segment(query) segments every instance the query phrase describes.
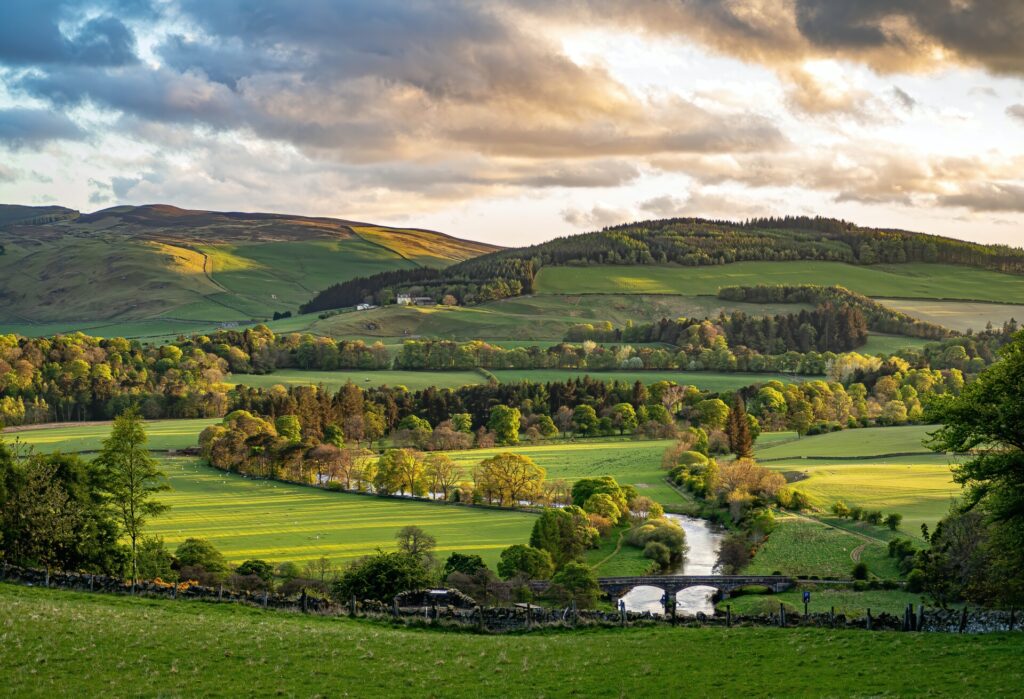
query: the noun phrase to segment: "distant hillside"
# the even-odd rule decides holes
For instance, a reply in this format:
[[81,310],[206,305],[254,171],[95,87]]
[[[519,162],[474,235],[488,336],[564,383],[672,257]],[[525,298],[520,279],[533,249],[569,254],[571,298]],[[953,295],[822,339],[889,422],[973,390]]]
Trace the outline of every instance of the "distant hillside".
[[378,272],[442,267],[497,250],[494,246],[454,238],[434,231],[392,228],[353,221],[273,214],[185,210],[166,205],[122,206],[85,214],[61,207],[0,206],[0,333],[6,324],[22,327],[30,323],[86,327],[99,321],[153,323],[171,328],[175,323],[212,323],[269,318],[274,312],[293,311],[318,290],[338,281]]
[[[987,246],[944,237],[897,230],[863,228],[844,221],[823,218],[791,217],[738,222],[683,219],[644,221],[556,239],[532,247],[506,249],[461,262],[442,270],[401,271],[352,280],[327,288],[302,307],[307,312],[352,305],[366,298],[384,298],[409,287],[431,295],[451,294],[467,305],[557,288],[559,294],[623,292],[622,283],[612,283],[620,269],[633,268],[629,281],[636,281],[634,293],[649,293],[674,286],[663,284],[665,276],[687,277],[693,275],[680,267],[727,266],[736,263],[797,262],[831,262],[847,269],[887,267],[898,280],[901,265],[941,263],[1001,274],[1024,275],[1024,250],[1005,246]],[[554,268],[593,268],[584,285],[574,285],[580,275]],[[820,279],[801,279],[799,265],[784,283],[822,283]],[[957,296],[954,289],[944,295],[927,297],[989,300],[989,296]],[[634,268],[651,268],[660,280],[649,280]],[[731,267],[709,273],[728,277]],[[886,292],[890,296],[902,296],[897,287]],[[538,283],[541,269],[546,277],[542,288]],[[702,293],[716,294],[716,285]],[[844,283],[843,279],[831,279],[826,283]],[[721,286],[737,283],[724,278]],[[757,278],[744,283],[760,283]]]

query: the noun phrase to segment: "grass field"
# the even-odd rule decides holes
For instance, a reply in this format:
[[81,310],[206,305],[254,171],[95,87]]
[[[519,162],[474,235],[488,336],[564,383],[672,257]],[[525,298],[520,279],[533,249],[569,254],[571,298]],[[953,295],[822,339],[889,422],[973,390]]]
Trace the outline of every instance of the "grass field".
[[998,299],[1004,303],[986,303],[955,301],[934,301],[910,299],[886,298],[877,299],[887,306],[902,311],[920,319],[960,331],[983,331],[988,321],[997,327],[1014,318],[1019,323],[1024,323],[1024,295],[1018,294]]
[[[908,604],[916,605],[929,602],[920,595],[899,590],[868,590],[861,592],[845,589],[826,588],[816,585],[810,585],[805,588],[811,590],[811,599],[807,610],[812,613],[828,612],[834,606],[836,614],[843,614],[850,618],[865,618],[868,609],[876,616],[882,612],[900,616]],[[727,605],[731,606],[733,614],[750,615],[765,613],[778,614],[780,602],[786,605],[787,609],[803,614],[802,590],[791,590],[786,592],[766,595],[747,595],[723,600],[715,606],[722,611]]]
[[890,355],[907,348],[921,348],[930,341],[924,339],[897,335],[891,335],[879,333],[870,333],[866,344],[854,350],[862,354],[869,355]]
[[323,384],[329,390],[336,391],[349,380],[362,387],[387,385],[394,387],[402,385],[413,391],[427,388],[432,386],[454,388],[467,385],[487,383],[483,375],[475,371],[448,371],[442,372],[414,371],[309,371],[294,369],[286,369],[263,375],[234,374],[228,378],[228,382],[259,387],[268,387],[278,384],[286,386],[311,385]]
[[160,460],[173,490],[159,496],[171,509],[151,522],[149,533],[163,536],[172,548],[189,536],[207,538],[235,564],[249,558],[300,562],[324,556],[338,563],[373,552],[376,548],[394,549],[394,535],[400,527],[416,523],[438,539],[437,554],[443,560],[452,551],[479,554],[493,567],[502,549],[528,540],[535,516],[528,514],[335,493],[313,488],[244,478],[201,465],[196,459],[176,458]]
[[879,541],[869,540],[846,531],[840,530],[808,518],[782,515],[778,517],[776,527],[767,540],[759,549],[754,559],[743,571],[749,574],[770,574],[778,572],[784,575],[815,575],[824,579],[849,579],[855,562],[853,556],[856,551],[859,560],[866,563],[871,573],[881,578],[898,578],[898,572],[894,559],[888,557],[886,545]]
[[[13,431],[5,430],[0,436],[9,444],[16,439],[25,444],[33,445],[37,451],[46,452],[58,451],[69,452],[95,451],[101,449],[101,442],[109,436],[111,428],[111,422],[99,423],[47,425]],[[196,446],[199,433],[206,427],[220,422],[219,418],[207,419],[169,420],[146,421],[145,426],[148,438],[148,448],[155,450],[179,449]]]
[[1013,696],[1024,682],[1024,634],[978,635],[872,633],[856,630],[746,628],[711,629],[659,627],[534,633],[526,635],[481,635],[391,628],[370,622],[282,613],[228,605],[94,595],[0,585],[0,621],[5,645],[0,660],[5,695],[13,697],[89,696],[220,696],[257,695],[382,697],[671,696]]
[[459,340],[483,339],[500,344],[507,340],[561,341],[571,326],[581,323],[607,321],[616,326],[624,326],[628,321],[639,322],[681,317],[717,317],[720,311],[741,310],[750,315],[794,312],[806,307],[796,304],[762,304],[723,302],[713,296],[693,296],[633,295],[626,293],[617,295],[595,294],[536,295],[512,298],[471,307],[405,307],[389,306],[364,312],[344,313],[320,320],[313,316],[309,326],[310,331],[334,337],[371,337],[397,341],[409,336],[435,337]]
[[626,439],[621,441],[597,440],[585,440],[577,442],[559,442],[536,446],[503,447],[492,449],[450,452],[450,456],[468,472],[482,460],[498,453],[512,452],[528,456],[547,471],[547,480],[563,479],[571,483],[584,477],[612,475],[621,483],[635,485],[641,493],[664,503],[679,503],[685,500],[665,482],[665,474],[660,465],[663,452],[672,442],[668,440],[636,441]]
[[561,294],[580,293],[714,295],[723,286],[767,284],[802,284],[841,285],[853,291],[870,296],[907,298],[972,300],[1004,302],[1010,299],[1024,299],[1024,277],[953,265],[919,263],[861,266],[835,262],[802,261],[798,262],[748,262],[702,267],[660,266],[605,266],[542,268],[537,277],[535,286],[539,294]]
[[935,454],[921,444],[928,434],[938,428],[934,425],[913,425],[892,427],[866,428],[870,431],[854,429],[807,437],[781,444],[767,445],[763,443],[758,444],[757,456],[759,460],[823,457],[865,457],[883,454],[910,453]]

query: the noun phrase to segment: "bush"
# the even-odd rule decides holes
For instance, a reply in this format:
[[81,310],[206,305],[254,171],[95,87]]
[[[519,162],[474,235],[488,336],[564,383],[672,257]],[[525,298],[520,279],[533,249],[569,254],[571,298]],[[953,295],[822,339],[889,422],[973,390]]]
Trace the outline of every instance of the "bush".
[[867,580],[869,571],[865,562],[858,562],[853,567],[851,573],[852,577],[856,580]]
[[903,516],[897,513],[891,513],[885,516],[884,523],[891,531],[896,531],[902,522]]
[[223,555],[207,540],[196,538],[188,538],[180,544],[176,550],[175,555],[181,568],[201,568],[210,573],[224,573],[227,569],[227,564]]
[[925,586],[927,579],[926,573],[923,570],[916,568],[911,570],[907,577],[907,584],[906,588],[908,592],[917,593],[924,591]]
[[671,564],[672,554],[668,547],[657,541],[649,541],[645,546],[643,552],[644,557],[654,561],[664,570],[668,569]]
[[551,580],[554,587],[565,595],[567,599],[575,600],[578,606],[585,607],[592,607],[600,594],[600,590],[595,573],[590,567],[584,564],[575,562],[568,562]]
[[352,563],[332,587],[332,594],[336,600],[347,600],[353,595],[359,600],[372,599],[388,602],[399,593],[404,591],[422,589],[429,586],[431,581],[428,571],[418,557],[405,553],[394,552],[390,553],[379,552],[373,555],[362,558]]
[[521,544],[516,544],[502,551],[497,567],[498,574],[505,580],[522,575],[528,579],[549,579],[554,571],[554,564],[550,553],[545,550]]

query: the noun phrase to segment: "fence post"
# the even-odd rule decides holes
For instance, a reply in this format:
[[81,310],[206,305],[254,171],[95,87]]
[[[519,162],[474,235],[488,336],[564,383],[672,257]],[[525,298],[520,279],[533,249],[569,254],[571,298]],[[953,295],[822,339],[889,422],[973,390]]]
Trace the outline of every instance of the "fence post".
[[620,617],[620,626],[625,627],[626,625],[626,611],[624,605],[619,605]]
[[571,604],[573,622],[573,626],[576,626],[578,623],[578,613],[577,606],[575,598],[573,598]]
[[220,583],[218,589],[218,598],[217,596],[218,601],[222,601],[223,591],[223,583]]
[[90,577],[90,592],[94,592],[94,588],[95,574],[91,574]]
[[958,631],[961,634],[965,632],[967,624],[968,618],[968,608],[965,606],[962,612],[961,618]]
[[177,583],[173,582],[172,583],[171,592],[171,596],[172,600],[176,599]]
[[477,612],[478,630],[483,631],[485,627],[484,620],[483,607],[478,605]]
[[833,628],[835,627],[835,608],[833,605],[830,610],[830,623]]
[[870,608],[867,608],[867,615],[866,626],[867,630],[872,630],[873,626],[873,620]]
[[1014,630],[1015,622],[1015,608],[1011,608],[1009,622],[1009,626],[1008,630],[1012,632]]
[[397,599],[397,596],[393,598],[392,605],[392,613],[395,618],[398,618],[399,614],[399,607]]
[[924,603],[919,604],[918,611],[917,629],[920,633],[924,631]]
[[263,607],[265,610],[268,606],[268,601],[269,591],[266,587],[263,592]]
[[350,599],[350,604],[349,615],[354,618],[356,616],[357,604],[355,595],[352,595]]
[[732,618],[731,609],[731,605],[726,605],[726,616],[727,628],[731,628]]
[[780,608],[779,623],[780,627],[786,627],[786,614],[785,610],[784,603],[780,603]]
[[308,610],[308,597],[307,593],[305,589],[303,589],[301,595],[301,611],[306,614]]

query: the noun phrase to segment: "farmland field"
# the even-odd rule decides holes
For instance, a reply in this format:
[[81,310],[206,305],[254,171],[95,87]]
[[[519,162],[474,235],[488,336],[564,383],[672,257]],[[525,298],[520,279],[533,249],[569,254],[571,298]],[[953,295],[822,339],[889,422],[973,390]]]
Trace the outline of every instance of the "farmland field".
[[854,564],[853,553],[859,549],[859,560],[866,563],[871,573],[882,578],[898,578],[895,560],[889,557],[885,543],[868,539],[849,532],[833,528],[809,518],[783,515],[778,517],[776,527],[743,572],[751,574],[770,574],[777,572],[786,575],[814,575],[829,579],[849,579]]
[[[836,614],[843,614],[850,618],[863,618],[869,608],[875,616],[883,612],[898,616],[902,614],[908,604],[917,605],[927,601],[919,594],[910,593],[900,590],[868,590],[860,592],[847,589],[836,589],[826,588],[816,585],[810,585],[811,600],[807,610],[812,613],[828,612],[834,606]],[[802,590],[791,590],[782,593],[763,595],[746,595],[727,599],[716,604],[717,608],[724,611],[726,605],[731,606],[733,614],[742,614],[778,613],[780,603],[784,603],[789,610],[803,613]]]
[[[16,439],[23,443],[33,445],[37,451],[44,452],[60,451],[67,452],[95,451],[100,449],[102,441],[110,435],[111,422],[80,424],[41,425],[28,428],[9,428],[0,435],[8,444]],[[147,446],[154,450],[179,449],[196,446],[199,433],[206,427],[220,422],[220,418],[165,420],[146,421],[145,426],[149,440]]]
[[173,489],[159,496],[171,509],[151,521],[148,533],[163,536],[172,548],[189,536],[207,538],[232,562],[239,563],[248,558],[300,562],[325,556],[336,564],[374,552],[377,548],[394,549],[394,535],[400,527],[416,523],[438,539],[437,552],[442,561],[452,551],[479,554],[493,567],[502,549],[516,543],[527,543],[535,517],[529,514],[345,494],[278,482],[249,479],[204,466],[197,459],[173,458],[160,461]]
[[607,321],[620,328],[629,321],[640,322],[679,317],[715,317],[722,311],[741,310],[750,315],[793,312],[808,307],[798,304],[762,304],[726,302],[710,296],[607,294],[575,294],[569,293],[516,297],[469,307],[404,307],[390,306],[363,312],[343,313],[321,320],[312,317],[310,328],[312,332],[339,338],[356,337],[386,338],[398,341],[407,336],[435,337],[458,340],[485,339],[500,345],[506,340],[536,340],[561,341],[571,326],[581,323]]
[[1011,299],[1024,299],[1024,277],[953,265],[918,263],[887,265],[859,266],[836,262],[807,261],[797,262],[758,262],[754,261],[703,267],[659,266],[602,266],[543,268],[537,276],[536,287],[540,294],[561,294],[580,293],[716,295],[721,286],[771,284],[801,284],[842,285],[853,291],[870,296],[933,299],[964,299],[1001,302]]
[[[391,628],[368,622],[266,611],[239,606],[95,595],[0,584],[0,622],[5,641],[0,666],[6,692],[13,696],[92,696],[116,694],[163,696],[187,687],[187,694],[210,696],[264,694],[375,697],[390,695],[474,697],[561,696],[571,687],[579,696],[821,696],[825,687],[832,696],[934,695],[1013,696],[1024,682],[1022,634],[977,635],[871,633],[855,630],[744,628],[670,628],[595,629],[582,633],[536,633],[524,635],[478,635]],[[725,663],[729,671],[708,671]]]
[[353,370],[331,371],[310,371],[294,369],[285,369],[262,375],[233,374],[227,380],[233,383],[264,388],[279,384],[286,386],[311,385],[323,384],[329,390],[335,391],[350,380],[361,387],[387,385],[392,387],[403,385],[413,391],[427,388],[431,386],[455,388],[465,385],[487,383],[483,375],[475,371],[363,371]]
[[806,437],[779,445],[763,446],[757,450],[757,459],[764,460],[785,458],[838,457],[865,457],[883,454],[910,453],[934,454],[923,445],[922,440],[926,439],[929,433],[937,428],[933,425],[912,425],[908,426],[870,428],[869,432],[856,429],[844,430],[816,436]]
[[448,452],[449,456],[467,471],[484,459],[502,452],[512,452],[528,456],[547,471],[547,480],[564,479],[570,483],[583,477],[612,475],[621,483],[635,485],[641,493],[664,503],[683,503],[683,498],[665,482],[665,473],[661,468],[661,458],[664,451],[672,442],[668,440],[636,441],[626,439],[621,441],[589,440],[577,442],[559,442],[536,446],[519,446],[467,451]]
[[879,354],[890,355],[907,348],[920,348],[928,344],[929,340],[905,336],[877,333],[871,332],[868,338],[866,344],[856,349],[858,353],[866,355],[875,355]]
[[1024,323],[1024,296],[1019,294],[998,299],[1004,303],[980,303],[976,302],[911,300],[899,298],[883,298],[877,299],[887,306],[906,313],[925,321],[936,323],[955,330],[964,331],[971,329],[977,332],[983,330],[988,322],[998,327],[1008,320],[1015,319],[1019,323]]

